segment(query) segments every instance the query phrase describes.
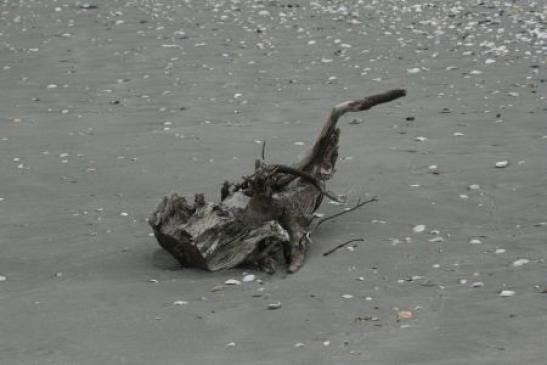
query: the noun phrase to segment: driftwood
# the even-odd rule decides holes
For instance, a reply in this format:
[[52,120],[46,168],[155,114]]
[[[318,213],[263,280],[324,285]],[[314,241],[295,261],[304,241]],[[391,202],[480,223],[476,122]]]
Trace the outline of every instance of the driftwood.
[[174,193],[164,198],[149,219],[158,243],[184,266],[198,267],[212,271],[244,265],[252,265],[271,273],[275,272],[279,262],[287,261],[289,272],[296,272],[302,265],[310,242],[311,225],[314,214],[325,196],[331,199],[338,199],[325,189],[325,181],[333,176],[338,155],[339,129],[336,125],[340,117],[348,112],[364,111],[376,105],[394,100],[405,95],[405,90],[393,90],[386,93],[370,96],[361,100],[345,102],[335,106],[312,148],[304,158],[291,166],[266,164],[263,159],[256,161],[254,173],[236,184],[225,182],[221,187],[221,202],[206,202],[202,194],[195,194],[192,203]]

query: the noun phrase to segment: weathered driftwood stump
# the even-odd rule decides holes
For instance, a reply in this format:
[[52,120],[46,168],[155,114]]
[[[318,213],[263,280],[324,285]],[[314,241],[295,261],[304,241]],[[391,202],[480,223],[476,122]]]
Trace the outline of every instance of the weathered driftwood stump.
[[325,181],[333,176],[338,155],[339,129],[335,126],[340,117],[348,112],[364,111],[378,104],[388,102],[405,95],[405,90],[393,90],[382,94],[375,95],[356,101],[348,101],[335,106],[314,145],[304,158],[292,166],[273,165],[257,160],[254,173],[236,184],[225,182],[221,187],[221,202],[206,202],[202,194],[196,194],[191,202],[175,194],[165,197],[149,218],[149,222],[160,245],[184,266],[198,267],[212,271],[243,265],[253,265],[271,273],[275,272],[278,262],[286,259],[289,272],[296,272],[302,265],[309,242],[310,226],[315,212],[325,195],[332,199],[337,199],[325,190]]

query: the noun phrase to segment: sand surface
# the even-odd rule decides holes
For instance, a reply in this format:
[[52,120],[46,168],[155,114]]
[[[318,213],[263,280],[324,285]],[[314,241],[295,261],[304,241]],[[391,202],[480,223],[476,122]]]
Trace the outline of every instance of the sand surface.
[[[70,0],[3,0],[0,5],[0,364],[438,364],[545,364],[547,329],[547,196],[546,9],[544,1],[263,1],[99,0],[96,9],[80,9]],[[267,140],[267,161],[289,163],[310,146],[333,104],[400,87],[408,89],[408,97],[343,119],[339,169],[328,189],[347,195],[351,204],[366,194],[377,195],[380,201],[322,226],[316,233],[305,265],[296,275],[255,273],[257,280],[210,292],[230,278],[241,280],[244,269],[212,273],[182,268],[158,247],[145,220],[164,194],[204,192],[210,201],[218,199],[221,182],[250,172],[261,148],[256,141]],[[322,253],[348,239],[362,237],[366,241],[323,258]],[[344,208],[324,202],[320,212],[331,214]],[[268,304],[279,302],[282,308],[268,311]]]

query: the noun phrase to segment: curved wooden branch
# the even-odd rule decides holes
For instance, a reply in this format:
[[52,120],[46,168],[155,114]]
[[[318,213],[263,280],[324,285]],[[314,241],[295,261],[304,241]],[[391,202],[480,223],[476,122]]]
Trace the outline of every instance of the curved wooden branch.
[[[336,127],[339,120],[343,115],[349,112],[356,112],[368,110],[377,105],[395,100],[406,95],[406,90],[402,89],[396,89],[383,93],[370,96],[360,100],[343,102],[335,106],[332,110],[327,121],[323,127],[312,148],[304,158],[296,163],[293,168],[303,171],[311,171],[320,159],[324,157],[326,151],[332,143],[333,138],[337,140],[338,132]],[[281,186],[287,185],[295,179],[295,175],[285,177],[277,182]]]

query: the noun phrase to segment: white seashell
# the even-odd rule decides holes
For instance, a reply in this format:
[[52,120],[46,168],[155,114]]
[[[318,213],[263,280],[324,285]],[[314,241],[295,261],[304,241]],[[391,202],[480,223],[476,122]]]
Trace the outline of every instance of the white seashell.
[[512,266],[517,267],[519,267],[529,263],[530,261],[528,259],[522,258],[517,260],[512,263]]
[[511,290],[502,290],[499,295],[501,297],[510,297],[515,295],[516,293],[515,291]]
[[268,304],[268,309],[271,310],[275,310],[281,308],[282,305],[281,302],[275,302],[277,303],[272,303]]
[[247,274],[249,275],[245,275],[242,279],[243,282],[251,282],[255,280],[256,278],[257,277],[253,274]]
[[225,285],[241,285],[241,281],[234,279],[229,279],[225,281]]
[[428,241],[434,243],[442,242],[445,240],[442,237],[438,236],[433,238],[432,238]]

